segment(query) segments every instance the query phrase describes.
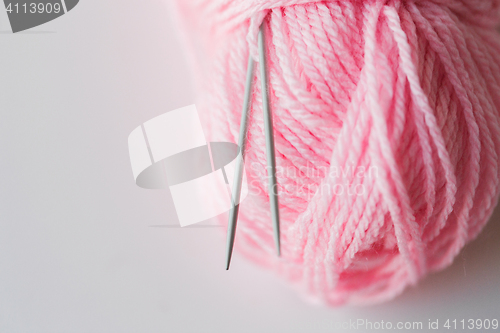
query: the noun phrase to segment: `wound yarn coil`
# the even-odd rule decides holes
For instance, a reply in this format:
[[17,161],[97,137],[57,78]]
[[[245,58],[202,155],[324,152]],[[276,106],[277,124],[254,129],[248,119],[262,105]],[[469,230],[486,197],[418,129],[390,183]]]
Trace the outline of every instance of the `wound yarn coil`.
[[[241,206],[235,250],[258,264],[277,272],[310,299],[329,305],[377,303],[391,299],[429,273],[448,267],[464,245],[478,235],[493,211],[499,196],[500,118],[500,41],[496,26],[500,18],[498,0],[190,0],[172,0],[199,94],[197,104],[209,141],[237,141],[243,100],[247,58],[249,53],[257,60],[257,35],[260,24],[265,19],[271,106],[273,111],[281,215],[282,257],[276,258],[270,220],[260,84],[254,84],[248,146],[245,161],[250,193]],[[228,223],[224,215],[220,223]]]

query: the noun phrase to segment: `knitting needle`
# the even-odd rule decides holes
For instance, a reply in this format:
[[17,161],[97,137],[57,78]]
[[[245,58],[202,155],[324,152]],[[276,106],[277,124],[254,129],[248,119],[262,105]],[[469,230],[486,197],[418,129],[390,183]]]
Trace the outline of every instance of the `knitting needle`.
[[242,181],[243,179],[243,165],[245,150],[247,142],[248,122],[250,111],[254,66],[254,62],[250,54],[249,56],[247,68],[247,72],[243,107],[240,125],[239,140],[239,144],[241,155],[241,159],[237,159],[236,170],[234,176],[232,196],[232,207],[229,216],[226,245],[226,270],[229,269],[232,253],[239,210],[239,205]]
[[[258,41],[261,76],[262,94],[264,117],[264,124],[268,170],[271,213],[273,224],[274,237],[278,255],[280,255],[280,240],[279,217],[276,174],[276,169],[274,145],[273,128],[267,85],[267,68],[263,36],[264,23],[262,23],[259,32],[259,41]],[[233,190],[232,202],[233,206],[230,212],[228,224],[226,251],[226,270],[229,269],[234,243],[235,234],[239,210],[239,203],[243,173],[243,163],[245,150],[247,142],[248,120],[251,98],[254,63],[253,59],[249,56],[247,71],[244,100],[239,135],[239,146],[241,150],[242,159],[237,161]]]
[[269,193],[271,211],[271,215],[273,226],[274,238],[278,256],[280,256],[280,227],[278,199],[278,191],[276,175],[276,165],[274,139],[274,134],[271,110],[269,100],[269,95],[267,71],[267,66],[265,48],[264,30],[265,26],[265,19],[260,26],[258,38],[259,58],[261,78],[261,83],[262,99],[264,115],[264,125],[266,148],[266,152]]

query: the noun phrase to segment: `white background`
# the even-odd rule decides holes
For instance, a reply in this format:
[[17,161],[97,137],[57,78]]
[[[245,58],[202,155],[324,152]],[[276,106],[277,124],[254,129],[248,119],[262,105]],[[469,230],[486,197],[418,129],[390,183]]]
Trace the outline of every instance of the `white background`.
[[157,115],[195,102],[189,71],[167,9],[160,0],[83,0],[68,15],[24,33],[11,34],[4,9],[0,11],[0,88],[0,332],[312,332],[335,332],[334,323],[360,319],[374,321],[422,321],[427,328],[428,320],[494,318],[500,319],[500,210],[496,213],[480,237],[463,251],[448,270],[431,276],[392,302],[372,307],[331,309],[309,305],[276,276],[252,265],[236,253],[230,271],[224,271],[225,234],[222,228],[159,228],[150,226],[176,223],[168,192],[140,189],[134,183],[128,155],[127,137],[134,128]]

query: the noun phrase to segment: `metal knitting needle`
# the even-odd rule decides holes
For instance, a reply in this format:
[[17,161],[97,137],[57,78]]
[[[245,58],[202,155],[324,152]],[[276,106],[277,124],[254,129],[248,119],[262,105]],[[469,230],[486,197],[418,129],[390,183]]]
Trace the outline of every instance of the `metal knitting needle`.
[[244,100],[241,120],[240,124],[239,141],[238,141],[242,158],[237,160],[236,169],[234,176],[232,196],[232,207],[229,216],[226,245],[226,270],[229,269],[234,242],[239,210],[239,205],[243,175],[243,165],[245,150],[247,142],[248,122],[250,111],[254,66],[254,62],[250,54],[248,60],[248,61]]
[[[258,45],[259,49],[261,74],[262,94],[264,117],[264,125],[266,141],[266,149],[268,169],[270,200],[274,237],[278,255],[280,255],[280,240],[279,217],[276,177],[276,169],[273,132],[272,118],[270,110],[267,83],[267,68],[263,36],[264,21],[260,28]],[[235,176],[234,176],[232,201],[233,207],[230,212],[228,226],[226,252],[226,270],[229,269],[232,254],[239,209],[239,204],[243,174],[243,162],[245,150],[247,142],[248,122],[251,98],[253,76],[254,62],[249,54],[243,108],[239,136],[239,144],[241,151],[242,159],[237,161]]]
[[271,214],[275,244],[278,256],[280,256],[280,228],[278,198],[278,191],[276,175],[276,165],[274,139],[274,134],[271,110],[269,100],[269,95],[267,69],[267,65],[265,47],[264,31],[265,25],[265,19],[260,27],[258,38],[259,57],[261,80],[262,99],[264,116],[264,129],[265,133],[267,168]]

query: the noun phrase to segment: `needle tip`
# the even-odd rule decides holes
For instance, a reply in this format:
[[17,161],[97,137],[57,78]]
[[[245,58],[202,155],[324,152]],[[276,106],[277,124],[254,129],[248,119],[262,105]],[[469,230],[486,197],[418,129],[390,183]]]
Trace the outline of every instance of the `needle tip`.
[[232,249],[228,249],[227,253],[226,254],[226,270],[229,270],[231,261],[231,256],[232,252],[231,254]]

